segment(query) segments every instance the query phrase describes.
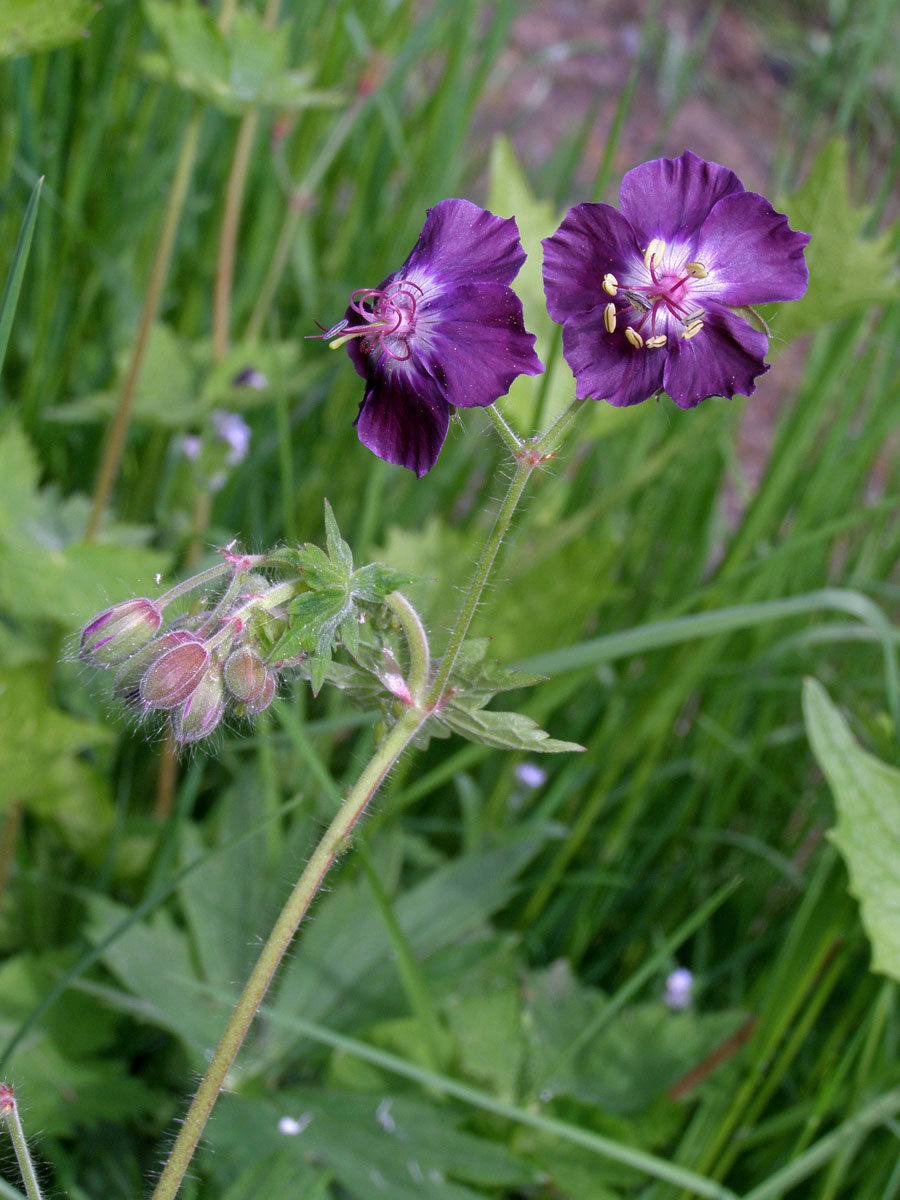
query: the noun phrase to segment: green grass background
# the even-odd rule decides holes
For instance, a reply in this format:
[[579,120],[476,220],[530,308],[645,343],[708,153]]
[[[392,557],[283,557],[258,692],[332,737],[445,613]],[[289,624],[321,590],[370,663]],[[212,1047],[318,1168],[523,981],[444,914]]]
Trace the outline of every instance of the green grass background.
[[[750,400],[712,401],[683,414],[665,399],[622,412],[597,404],[533,485],[476,619],[500,660],[543,671],[549,681],[515,701],[555,736],[584,743],[585,755],[542,759],[548,781],[534,792],[515,779],[516,756],[450,740],[403,759],[327,888],[237,1069],[183,1195],[206,1198],[589,1200],[715,1196],[889,1199],[899,1195],[900,1011],[895,983],[875,975],[842,864],[826,838],[834,811],[806,744],[800,701],[803,676],[814,675],[853,713],[857,734],[886,761],[898,761],[896,653],[900,319],[896,268],[900,26],[892,3],[718,5],[692,15],[686,40],[665,3],[636,13],[629,70],[570,118],[553,152],[536,162],[525,113],[496,116],[510,64],[541,77],[542,49],[521,53],[520,22],[554,8],[510,3],[314,0],[284,6],[290,55],[335,102],[288,117],[266,107],[252,148],[239,232],[228,358],[216,364],[210,342],[213,278],[238,118],[141,70],[156,43],[141,5],[109,2],[81,19],[90,36],[7,59],[0,74],[0,269],[23,267],[0,393],[0,1048],[50,1195],[109,1200],[145,1194],[175,1120],[268,926],[335,803],[374,745],[375,725],[336,694],[287,691],[254,730],[227,730],[181,763],[171,804],[160,796],[161,741],[127,728],[68,652],[79,625],[108,602],[145,592],[236,536],[251,549],[320,538],[326,494],[359,561],[373,556],[426,578],[413,590],[440,650],[509,469],[481,413],[463,414],[432,473],[421,481],[368,455],[351,429],[362,386],[345,357],[303,337],[342,314],[350,290],[380,281],[409,252],[430,203],[461,194],[518,217],[530,259],[520,285],[549,370],[543,382],[524,381],[500,407],[524,431],[565,404],[571,387],[539,299],[539,244],[570,202],[614,198],[621,173],[651,153],[681,153],[680,117],[701,97],[736,121],[713,51],[723,22],[744,22],[777,89],[779,120],[759,154],[771,173],[745,182],[782,198],[795,226],[814,229],[810,301],[776,315],[762,454],[746,450]],[[100,448],[130,354],[181,140],[199,118],[199,145],[112,505],[95,541],[83,541]],[[177,456],[178,439],[219,407],[240,410],[252,427],[251,453],[211,499]],[[693,1009],[674,1015],[660,1003],[665,976],[678,962],[696,974]],[[38,177],[44,177],[27,263],[15,248]],[[230,382],[248,365],[268,376],[262,393]],[[309,1121],[295,1137],[278,1132],[283,1115]],[[0,1195],[20,1187],[8,1156]],[[599,37],[585,3],[581,38]]]

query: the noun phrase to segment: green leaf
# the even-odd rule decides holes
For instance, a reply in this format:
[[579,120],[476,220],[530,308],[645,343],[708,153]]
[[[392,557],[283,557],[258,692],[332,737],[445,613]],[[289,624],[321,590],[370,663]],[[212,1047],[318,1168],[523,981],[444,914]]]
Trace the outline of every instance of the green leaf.
[[[103,951],[103,962],[139,1002],[136,1014],[151,1024],[170,1030],[200,1059],[215,1042],[221,1031],[224,1005],[211,1001],[198,1002],[196,984],[197,974],[188,938],[165,912],[159,910],[151,920],[133,924]],[[88,937],[95,944],[100,942],[129,915],[127,909],[101,896],[93,896],[88,903],[89,920]],[[133,1005],[122,1004],[127,1011],[133,1011]]]
[[8,270],[3,295],[0,301],[0,373],[2,370],[10,333],[32,240],[38,209],[38,203],[44,179],[42,175],[36,183],[31,195]]
[[349,601],[345,590],[330,589],[304,593],[292,601],[290,607],[290,629],[279,642],[274,652],[276,658],[288,656],[282,645],[289,639],[296,648],[291,654],[301,650],[322,654],[329,648],[338,627],[348,613]]
[[467,695],[485,695],[489,698],[499,692],[532,686],[546,680],[547,676],[531,674],[507,668],[497,661],[486,657],[491,644],[490,637],[469,638],[461,649],[454,665],[453,679]]
[[582,752],[585,748],[578,744],[553,739],[530,718],[520,713],[487,711],[475,706],[469,707],[462,701],[451,701],[432,719],[471,741],[497,748],[542,753]]
[[580,982],[564,959],[546,969],[531,973],[525,990],[529,1049],[528,1083],[536,1093],[545,1088],[617,1114],[633,1114],[647,1107],[669,1087],[735,1033],[747,1016],[737,1011],[698,1013],[692,1011],[674,1012],[658,1001],[631,1006],[614,1015],[574,1056],[567,1053],[578,1033],[600,1017],[609,1003],[603,993]]
[[348,577],[353,571],[353,557],[349,546],[341,537],[333,511],[330,504],[326,499],[324,503],[326,536],[326,542],[328,554],[333,563],[340,568]]
[[86,33],[86,25],[100,6],[95,0],[53,0],[52,4],[44,0],[5,0],[0,7],[0,58],[48,50],[79,38]]
[[87,544],[82,541],[88,517],[89,500],[80,496],[61,498],[53,487],[37,490],[39,468],[34,450],[18,424],[10,421],[0,435],[0,610],[23,621],[51,620],[68,629],[85,621],[107,606],[111,597],[119,599],[131,594],[146,594],[154,585],[155,575],[168,569],[169,557],[138,544],[149,532],[119,525],[104,529],[101,540]]
[[[151,331],[133,402],[132,417],[134,421],[175,429],[181,429],[201,421],[208,407],[198,402],[201,386],[201,372],[192,354],[191,347],[167,325],[159,323]],[[45,414],[52,420],[70,423],[91,423],[108,418],[115,412],[119,402],[120,387],[113,388],[81,397],[51,409]],[[127,348],[117,354],[117,372],[120,381],[130,369],[131,349]]]
[[[48,1137],[73,1134],[77,1130],[158,1111],[161,1097],[131,1073],[126,1062],[103,1052],[113,1050],[120,1018],[96,1005],[95,1001],[70,990],[60,997],[41,1023],[15,1051],[7,1070],[22,1098],[29,1125]],[[60,972],[71,964],[56,951],[41,957],[25,954],[7,960],[0,970],[0,1037],[5,1042],[58,980]]]
[[796,302],[779,306],[772,321],[775,338],[787,340],[831,322],[896,299],[900,294],[896,257],[890,249],[894,234],[890,230],[872,238],[863,234],[870,210],[854,206],[850,194],[847,142],[842,138],[834,138],[820,151],[803,186],[782,203],[792,227],[812,234],[806,254],[809,271],[809,287],[804,297]]
[[380,563],[374,562],[359,568],[352,575],[350,585],[352,593],[357,599],[374,603],[378,603],[392,592],[416,582],[418,577],[394,570]]
[[47,686],[44,671],[39,666],[22,666],[0,671],[0,811],[14,801],[45,802],[65,786],[65,781],[58,778],[55,772],[56,765],[84,750],[113,740],[113,732],[101,725],[73,718],[54,706],[47,698]]
[[277,1127],[282,1115],[307,1116],[304,1132],[288,1142],[300,1162],[313,1161],[327,1164],[351,1197],[361,1200],[420,1200],[424,1196],[438,1200],[477,1200],[484,1193],[472,1191],[467,1183],[480,1188],[526,1189],[538,1182],[535,1168],[491,1140],[455,1129],[463,1118],[455,1109],[440,1107],[420,1096],[367,1093],[310,1087],[281,1090],[277,1100],[223,1097],[209,1126],[209,1138],[224,1166],[243,1166],[249,1157],[268,1157],[285,1149],[285,1139]]
[[140,60],[143,71],[155,78],[172,82],[228,114],[239,115],[256,106],[269,105],[291,109],[336,104],[340,98],[337,94],[309,89],[311,74],[307,71],[287,71],[289,26],[268,29],[260,15],[246,9],[237,10],[226,35],[220,32],[212,14],[196,3],[178,3],[171,0],[144,0],[148,22],[163,46],[163,52],[144,55]]
[[860,903],[862,922],[871,944],[873,969],[900,981],[900,805],[900,772],[862,749],[853,736],[843,716],[817,681],[808,678],[804,684],[803,703],[807,731],[814,755],[832,790],[838,814],[837,824],[830,836],[846,862],[850,880],[850,891]]

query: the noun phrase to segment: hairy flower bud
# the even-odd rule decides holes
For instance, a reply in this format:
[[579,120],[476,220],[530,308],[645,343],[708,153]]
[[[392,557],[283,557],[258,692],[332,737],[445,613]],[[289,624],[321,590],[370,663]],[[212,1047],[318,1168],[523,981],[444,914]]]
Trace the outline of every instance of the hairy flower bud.
[[267,671],[264,684],[261,691],[254,700],[242,703],[239,708],[244,714],[250,716],[260,714],[270,706],[275,696],[276,690],[276,677],[274,673]]
[[153,602],[145,598],[135,598],[115,605],[93,619],[82,631],[80,643],[79,656],[92,665],[105,668],[120,665],[154,637],[163,620],[162,612]]
[[190,697],[200,682],[209,664],[210,656],[208,649],[201,641],[189,636],[187,640],[163,652],[146,671],[140,682],[140,698],[145,707],[152,709],[173,709]]
[[174,733],[175,741],[180,744],[189,744],[200,740],[209,735],[221,720],[225,706],[225,696],[221,666],[214,663],[203,675],[191,694],[184,702],[176,716],[174,723]]
[[123,663],[115,677],[113,691],[115,696],[129,704],[136,704],[140,702],[140,683],[147,670],[167,651],[177,646],[196,640],[192,634],[185,630],[170,630],[141,648]]
[[242,646],[234,650],[225,662],[224,671],[224,679],[229,690],[236,699],[244,703],[250,703],[258,699],[263,691],[267,680],[266,668],[258,653],[249,646]]

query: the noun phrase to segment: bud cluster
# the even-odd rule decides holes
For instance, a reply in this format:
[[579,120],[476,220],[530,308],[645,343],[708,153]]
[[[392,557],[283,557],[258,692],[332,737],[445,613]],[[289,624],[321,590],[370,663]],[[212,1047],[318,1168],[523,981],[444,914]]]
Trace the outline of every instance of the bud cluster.
[[[272,582],[256,569],[265,562],[260,556],[237,556],[225,552],[223,563],[176,586],[155,601],[139,597],[116,604],[94,618],[81,632],[79,658],[93,667],[115,670],[114,695],[141,718],[155,712],[168,716],[176,742],[185,746],[207,737],[229,713],[251,717],[264,711],[276,696],[278,673],[295,661],[272,661],[272,651],[287,626],[287,605],[296,592],[298,581]],[[164,609],[191,592],[202,597],[165,627]],[[211,606],[206,586],[224,580],[225,588]]]

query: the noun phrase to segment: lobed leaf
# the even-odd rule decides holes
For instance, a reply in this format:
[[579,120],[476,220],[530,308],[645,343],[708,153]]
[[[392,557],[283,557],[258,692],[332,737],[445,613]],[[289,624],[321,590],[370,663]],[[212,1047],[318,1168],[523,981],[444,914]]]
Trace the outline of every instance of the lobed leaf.
[[850,891],[860,902],[862,922],[872,947],[872,969],[900,981],[900,805],[900,772],[862,749],[853,736],[846,721],[821,684],[810,678],[804,684],[803,706],[808,736],[814,755],[832,790],[838,814],[837,824],[829,835],[846,862],[850,880]]

